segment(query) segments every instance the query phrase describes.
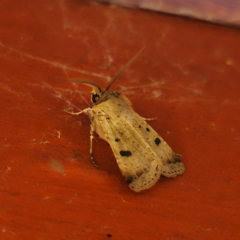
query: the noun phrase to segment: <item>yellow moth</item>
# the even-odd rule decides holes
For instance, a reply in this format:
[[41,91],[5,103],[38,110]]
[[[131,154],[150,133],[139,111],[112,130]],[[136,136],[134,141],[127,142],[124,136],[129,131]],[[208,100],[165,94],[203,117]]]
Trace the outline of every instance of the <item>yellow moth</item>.
[[76,113],[70,113],[76,115],[83,113],[89,116],[91,122],[90,133],[90,157],[95,166],[97,166],[93,159],[92,148],[93,133],[96,132],[99,136],[99,137],[108,142],[113,152],[120,170],[130,188],[136,192],[151,188],[159,179],[161,174],[167,177],[175,177],[180,174],[183,174],[185,169],[179,155],[174,153],[170,147],[145,120],[148,120],[139,115],[133,110],[132,105],[129,99],[120,93],[113,91],[109,91],[109,89],[115,80],[123,73],[125,69],[129,67],[141,52],[141,50],[126,64],[110,82],[104,90],[95,82],[88,80],[77,80],[72,82],[84,84],[92,87],[92,98],[93,106]]

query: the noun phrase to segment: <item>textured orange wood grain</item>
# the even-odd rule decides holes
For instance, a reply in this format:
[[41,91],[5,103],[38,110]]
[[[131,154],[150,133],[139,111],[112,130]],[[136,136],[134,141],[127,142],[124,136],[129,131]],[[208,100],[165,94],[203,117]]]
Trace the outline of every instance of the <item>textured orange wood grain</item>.
[[[239,30],[152,12],[142,11],[109,6],[87,1],[23,1],[1,1],[0,28],[0,109],[0,146],[0,239],[163,239],[239,239],[240,208],[239,195],[239,163],[240,117],[239,107],[240,101],[240,71]],[[94,155],[101,169],[96,169],[91,163],[89,157],[89,120],[87,116],[72,116],[63,110],[80,110],[90,105],[90,93],[89,88],[64,81],[74,78],[89,78],[105,86],[110,78],[144,45],[145,49],[136,61],[113,86],[113,90],[117,90],[129,97],[133,103],[134,108],[141,116],[158,118],[150,123],[177,153],[181,154],[187,170],[184,175],[172,180],[162,177],[157,185],[147,191],[137,194],[129,189],[119,171],[113,155],[107,143],[97,138],[94,142]]]

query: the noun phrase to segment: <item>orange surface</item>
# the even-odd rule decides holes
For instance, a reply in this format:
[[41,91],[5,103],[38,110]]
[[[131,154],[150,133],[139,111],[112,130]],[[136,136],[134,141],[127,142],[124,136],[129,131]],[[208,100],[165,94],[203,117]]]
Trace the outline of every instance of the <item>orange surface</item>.
[[[1,10],[0,19],[0,98],[1,155],[0,166],[0,239],[184,239],[240,239],[240,188],[239,184],[240,128],[240,30],[148,11],[129,9],[85,1],[23,1],[5,0],[0,3]],[[187,170],[184,175],[172,180],[162,177],[158,184],[151,189],[137,194],[129,189],[119,171],[113,155],[107,143],[97,138],[94,142],[94,155],[101,169],[96,169],[91,163],[89,157],[89,120],[87,116],[72,116],[63,110],[81,110],[90,104],[90,92],[88,88],[64,81],[74,78],[89,78],[105,86],[110,78],[135,54],[144,46],[144,50],[136,61],[115,84],[112,89],[117,90],[129,97],[133,103],[135,110],[142,116],[159,118],[150,123],[177,153],[181,154]]]

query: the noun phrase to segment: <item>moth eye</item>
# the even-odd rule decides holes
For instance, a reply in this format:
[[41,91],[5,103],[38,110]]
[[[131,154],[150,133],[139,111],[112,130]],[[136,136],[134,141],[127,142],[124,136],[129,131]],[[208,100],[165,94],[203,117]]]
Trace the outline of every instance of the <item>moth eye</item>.
[[99,100],[100,96],[97,94],[92,94],[92,102],[95,103]]

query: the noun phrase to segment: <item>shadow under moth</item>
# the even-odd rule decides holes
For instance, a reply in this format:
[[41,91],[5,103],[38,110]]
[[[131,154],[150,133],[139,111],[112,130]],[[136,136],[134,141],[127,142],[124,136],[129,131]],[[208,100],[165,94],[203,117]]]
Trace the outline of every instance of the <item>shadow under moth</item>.
[[84,113],[89,116],[91,122],[90,133],[90,156],[94,165],[98,167],[93,158],[92,149],[92,143],[94,131],[98,134],[100,138],[108,142],[116,159],[118,166],[127,183],[132,190],[136,192],[151,188],[159,179],[161,174],[167,177],[173,178],[184,173],[185,169],[184,165],[181,161],[180,156],[174,152],[170,147],[146,121],[147,120],[139,115],[133,110],[132,105],[129,99],[120,93],[108,90],[116,80],[136,59],[142,50],[141,50],[120,70],[110,82],[104,90],[99,85],[99,84],[90,80],[74,80],[71,82],[88,85],[93,88],[91,98],[93,105],[79,112],[70,114],[78,115]]

